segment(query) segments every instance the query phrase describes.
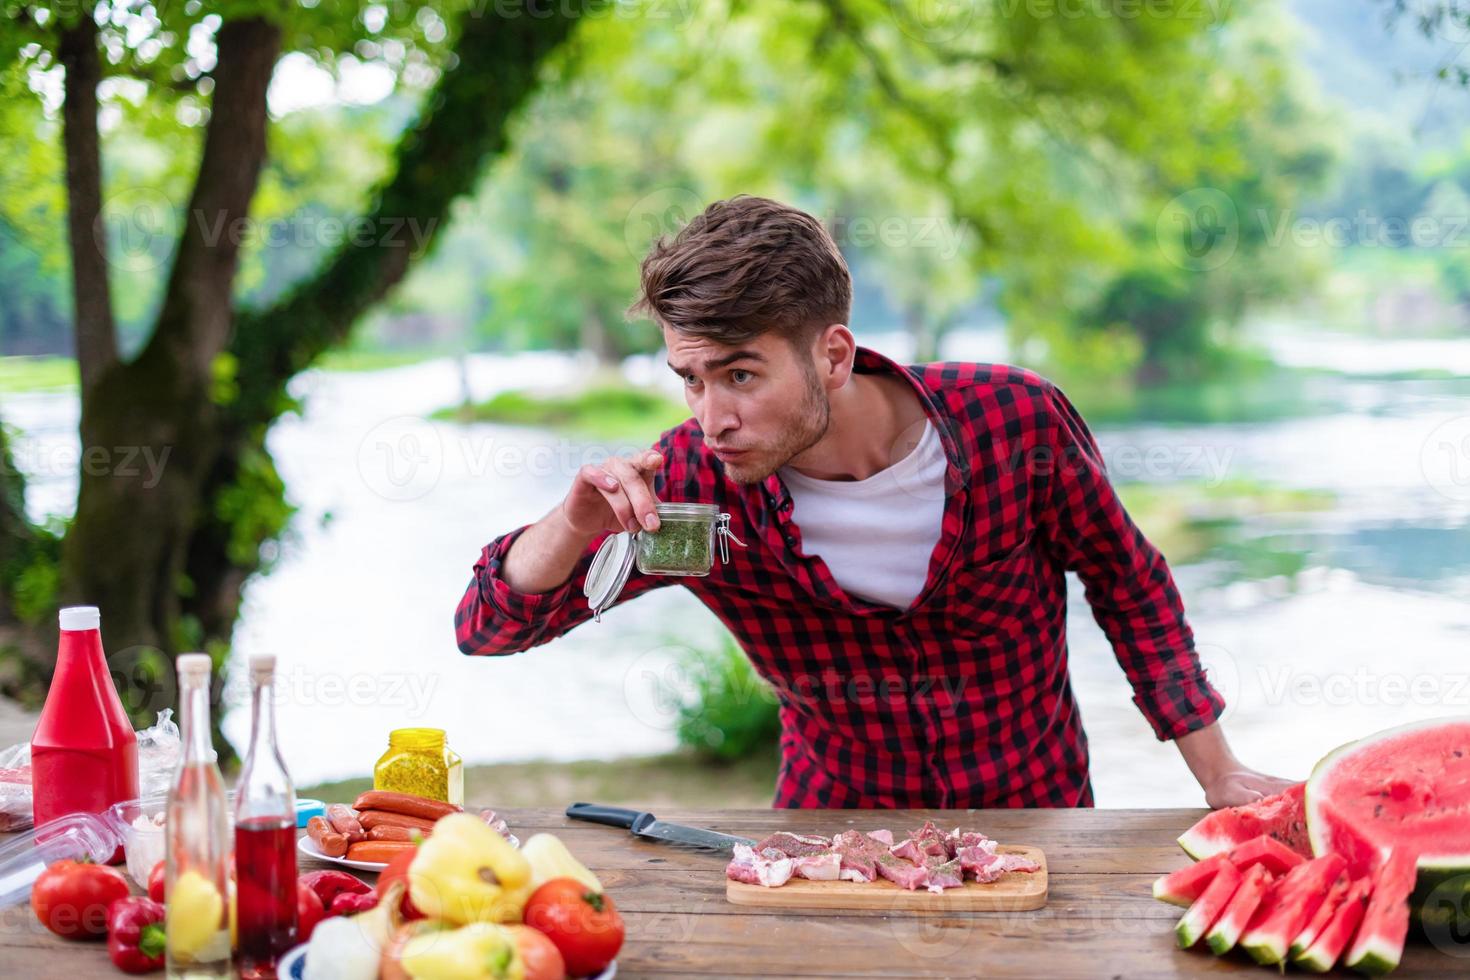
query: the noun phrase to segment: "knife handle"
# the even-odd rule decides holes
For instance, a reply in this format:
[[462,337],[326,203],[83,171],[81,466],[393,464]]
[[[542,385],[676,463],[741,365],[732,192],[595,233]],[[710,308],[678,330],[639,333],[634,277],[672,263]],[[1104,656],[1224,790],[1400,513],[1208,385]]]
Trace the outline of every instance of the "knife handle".
[[624,828],[636,833],[656,818],[652,813],[617,807],[581,802],[575,802],[567,807],[565,814],[568,818],[582,820],[605,825]]

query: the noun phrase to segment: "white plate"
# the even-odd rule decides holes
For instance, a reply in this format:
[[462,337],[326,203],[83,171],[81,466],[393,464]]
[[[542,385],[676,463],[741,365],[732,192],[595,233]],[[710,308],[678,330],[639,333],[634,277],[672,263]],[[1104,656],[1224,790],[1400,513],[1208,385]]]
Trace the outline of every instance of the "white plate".
[[[321,852],[309,835],[303,835],[298,840],[298,849],[302,854],[315,859],[358,870],[380,872],[386,868],[388,864],[381,862],[371,862],[351,860],[345,857],[336,857],[328,856]],[[513,847],[519,848],[521,841],[513,834],[508,834],[507,839]]]
[[[282,955],[277,964],[277,975],[280,980],[303,980],[305,968],[305,956],[308,944],[300,944]],[[617,964],[615,960],[600,974],[589,980],[613,980],[617,972]]]

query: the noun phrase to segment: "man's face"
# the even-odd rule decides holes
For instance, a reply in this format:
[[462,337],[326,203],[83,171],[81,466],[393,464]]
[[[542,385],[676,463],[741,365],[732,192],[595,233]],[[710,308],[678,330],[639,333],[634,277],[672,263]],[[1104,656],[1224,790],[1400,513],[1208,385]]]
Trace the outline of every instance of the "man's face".
[[818,380],[811,352],[800,351],[781,335],[765,334],[735,347],[665,329],[669,366],[683,379],[687,403],[704,431],[706,442],[721,460],[730,479],[743,484],[759,482],[822,438],[829,423],[830,407],[827,393]]

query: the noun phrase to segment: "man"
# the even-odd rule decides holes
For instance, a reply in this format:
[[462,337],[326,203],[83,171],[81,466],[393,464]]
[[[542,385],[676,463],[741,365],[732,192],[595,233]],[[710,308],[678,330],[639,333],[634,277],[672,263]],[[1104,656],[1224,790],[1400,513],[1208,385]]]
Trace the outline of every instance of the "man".
[[744,544],[703,578],[632,575],[618,601],[673,583],[687,587],[722,620],[781,698],[781,764],[774,804],[789,807],[1091,806],[1086,739],[1067,670],[1065,570],[1075,570],[1158,739],[1173,739],[1214,807],[1250,802],[1289,785],[1239,764],[1217,723],[1224,702],[1202,673],[1172,574],[1120,505],[1083,419],[1058,389],[1035,373],[1002,365],[939,363],[904,368],[856,344],[848,328],[850,275],[834,242],[811,215],[770,200],[743,196],[712,205],[672,239],[658,242],[642,264],[641,311],[658,323],[693,416],[644,454],[580,468],[565,498],[540,520],[486,546],[455,618],[459,645],[466,655],[517,653],[564,633],[592,616],[581,588],[597,547],[610,532],[658,530],[657,502],[709,502],[731,515],[730,530]]

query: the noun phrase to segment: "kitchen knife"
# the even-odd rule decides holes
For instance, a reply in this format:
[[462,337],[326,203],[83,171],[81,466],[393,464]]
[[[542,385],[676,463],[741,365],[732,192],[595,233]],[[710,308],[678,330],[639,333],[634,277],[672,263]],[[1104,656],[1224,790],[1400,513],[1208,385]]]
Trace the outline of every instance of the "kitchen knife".
[[748,838],[725,834],[702,828],[690,827],[658,820],[651,812],[580,802],[569,805],[565,812],[567,817],[626,829],[635,835],[652,840],[730,856],[736,844],[754,845],[755,841]]

